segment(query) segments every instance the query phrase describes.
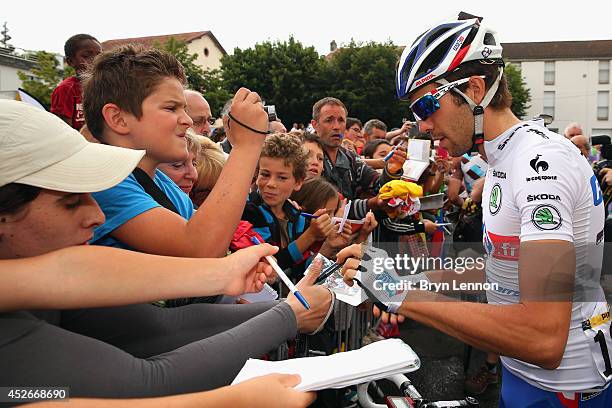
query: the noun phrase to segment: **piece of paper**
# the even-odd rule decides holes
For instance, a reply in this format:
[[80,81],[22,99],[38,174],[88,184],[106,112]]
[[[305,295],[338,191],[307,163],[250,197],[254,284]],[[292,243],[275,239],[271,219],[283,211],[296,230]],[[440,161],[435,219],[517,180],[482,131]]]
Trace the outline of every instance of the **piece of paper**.
[[406,180],[414,182],[418,180],[429,165],[429,161],[422,161],[409,159],[404,162],[402,179],[406,179]]
[[408,158],[405,162],[403,168],[403,174],[402,178],[411,181],[417,181],[430,163],[430,158],[431,144],[429,140],[415,139],[410,139],[408,143],[407,152]]
[[[352,306],[357,306],[368,298],[358,285],[348,286],[339,271],[333,272],[333,274],[326,278],[322,285],[326,287],[335,293],[337,299]],[[318,253],[313,261],[320,258],[322,261],[322,271],[334,264],[335,263],[319,253]],[[310,271],[310,266],[305,272],[306,276]]]
[[260,376],[274,373],[291,374],[299,374],[302,382],[296,386],[295,390],[306,391],[312,391],[333,388],[341,388],[387,377],[394,374],[417,371],[420,366],[420,359],[410,347],[400,339],[388,339],[367,345],[358,350],[339,353],[327,356],[298,358],[280,361],[267,361],[255,359],[249,359],[231,384],[236,384]]
[[429,162],[430,157],[431,143],[429,140],[417,139],[410,139],[408,143],[407,151],[408,159],[413,160]]
[[252,293],[248,293],[238,296],[249,303],[255,303],[272,301],[278,299],[278,293],[271,287],[267,284],[265,284],[260,292]]

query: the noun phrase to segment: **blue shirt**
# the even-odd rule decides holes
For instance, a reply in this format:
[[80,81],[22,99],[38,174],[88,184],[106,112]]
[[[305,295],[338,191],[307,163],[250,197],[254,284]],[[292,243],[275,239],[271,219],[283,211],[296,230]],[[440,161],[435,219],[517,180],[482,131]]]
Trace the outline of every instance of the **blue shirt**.
[[[151,209],[162,206],[152,198],[136,180],[131,173],[125,180],[110,189],[92,194],[106,216],[106,222],[94,231],[94,237],[91,243],[97,245],[108,246],[128,249],[132,249],[127,245],[117,240],[110,235],[113,231],[135,217]],[[188,196],[167,176],[159,170],[155,171],[154,183],[162,190],[175,206],[183,218],[189,220],[194,213],[194,207]]]

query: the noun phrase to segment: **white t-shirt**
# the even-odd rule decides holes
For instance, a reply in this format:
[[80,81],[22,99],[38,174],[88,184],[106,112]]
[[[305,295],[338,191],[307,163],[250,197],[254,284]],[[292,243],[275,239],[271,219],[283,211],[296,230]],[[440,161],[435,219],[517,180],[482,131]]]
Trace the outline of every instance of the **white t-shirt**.
[[[604,213],[601,190],[588,163],[575,146],[566,139],[533,122],[523,122],[511,128],[493,140],[484,142],[488,166],[482,201],[484,230],[483,241],[487,253],[486,274],[488,283],[497,283],[497,289],[486,292],[490,304],[511,304],[520,302],[518,261],[520,242],[538,240],[561,240],[573,242],[576,249],[576,262],[575,289],[568,340],[561,364],[556,370],[546,370],[514,358],[502,357],[503,364],[514,374],[535,386],[548,391],[576,392],[602,388],[612,379],[612,369],[608,353],[612,353],[609,311],[603,290],[599,284],[603,254]],[[546,319],[548,316],[534,316],[533,319]]]

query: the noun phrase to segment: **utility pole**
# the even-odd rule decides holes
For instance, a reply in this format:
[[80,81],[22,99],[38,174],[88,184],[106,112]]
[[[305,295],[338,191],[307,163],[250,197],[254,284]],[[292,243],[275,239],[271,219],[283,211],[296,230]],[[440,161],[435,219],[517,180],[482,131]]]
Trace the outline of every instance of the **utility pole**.
[[0,31],[0,33],[2,36],[0,43],[4,48],[12,48],[12,46],[8,44],[8,41],[12,38],[8,33],[9,31],[7,26],[7,22],[4,22],[2,31]]

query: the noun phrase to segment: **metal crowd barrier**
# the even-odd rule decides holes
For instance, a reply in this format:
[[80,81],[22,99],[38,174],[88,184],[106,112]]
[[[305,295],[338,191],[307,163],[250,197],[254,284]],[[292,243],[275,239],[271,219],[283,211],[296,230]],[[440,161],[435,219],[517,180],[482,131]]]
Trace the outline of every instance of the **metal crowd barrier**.
[[275,360],[283,360],[289,358],[319,356],[360,349],[364,344],[364,338],[370,329],[375,330],[379,320],[373,317],[371,304],[367,302],[357,307],[349,305],[336,299],[334,305],[334,311],[322,333],[313,336],[331,336],[333,340],[332,347],[327,349],[320,349],[312,344],[315,342],[310,341],[311,335],[300,334],[292,341],[280,345],[274,352],[270,353],[270,359]]

